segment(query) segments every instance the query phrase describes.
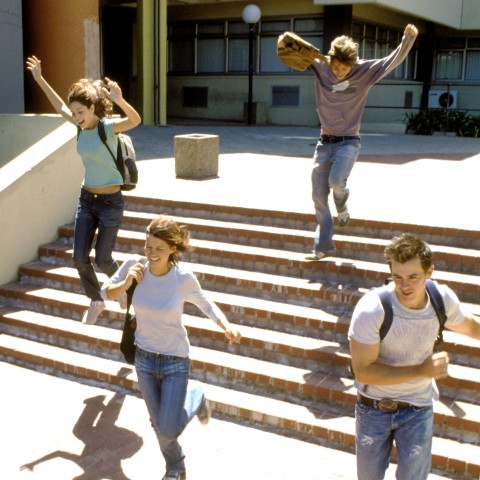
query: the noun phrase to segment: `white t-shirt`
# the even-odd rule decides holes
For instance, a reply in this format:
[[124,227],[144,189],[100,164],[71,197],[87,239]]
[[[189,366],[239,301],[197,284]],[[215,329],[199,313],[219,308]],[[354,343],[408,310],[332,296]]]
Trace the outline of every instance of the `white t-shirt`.
[[[384,320],[384,311],[378,294],[373,290],[366,293],[360,300],[354,310],[349,330],[349,337],[361,343],[369,345],[380,344],[379,363],[395,366],[408,366],[421,364],[432,352],[433,346],[438,334],[439,322],[429,298],[426,306],[422,309],[410,309],[402,305],[398,300],[394,290],[393,281],[388,287],[392,302],[393,314],[393,320],[390,328],[384,339],[380,342],[379,330]],[[432,398],[437,398],[438,394],[435,383],[431,378],[421,378],[412,381],[389,385],[366,385],[355,381],[356,389],[375,399],[382,399],[386,398],[410,403],[419,406],[426,406],[432,404]],[[460,324],[465,319],[466,315],[462,310],[460,302],[454,292],[446,286],[436,284],[444,302],[447,316],[446,326]]]
[[[162,276],[154,276],[147,267],[143,279],[137,286],[134,293],[132,302],[137,320],[137,328],[135,334],[135,342],[137,346],[146,351],[188,358],[190,346],[187,332],[182,322],[182,316],[185,302],[193,303],[206,315],[215,322],[224,317],[217,305],[206,297],[195,275],[191,272],[177,265],[172,267],[168,273]],[[106,281],[102,287],[102,298],[107,299],[106,291],[108,285],[114,285],[124,280],[128,273],[128,269],[143,258],[137,254],[126,260],[113,276]]]

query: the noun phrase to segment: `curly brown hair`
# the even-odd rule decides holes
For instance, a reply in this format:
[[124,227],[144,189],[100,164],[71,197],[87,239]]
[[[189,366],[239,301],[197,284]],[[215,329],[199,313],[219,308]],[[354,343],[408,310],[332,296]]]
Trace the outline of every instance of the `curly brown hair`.
[[354,42],[352,38],[347,36],[341,36],[334,39],[331,43],[331,47],[328,53],[329,56],[336,59],[342,63],[351,66],[357,62],[358,58],[358,44]]
[[175,246],[176,250],[169,256],[169,263],[173,265],[177,264],[181,257],[182,253],[188,251],[189,246],[190,234],[186,227],[182,225],[180,225],[170,217],[166,215],[159,215],[151,221],[146,230],[146,235],[151,235],[166,242],[170,247]]
[[392,262],[406,263],[408,261],[418,257],[421,263],[424,273],[428,271],[432,265],[433,261],[433,253],[428,244],[416,235],[406,233],[394,238],[384,251],[386,260],[391,269]]
[[102,88],[106,86],[103,81],[99,80],[93,81],[86,79],[81,79],[70,86],[67,96],[67,102],[69,106],[74,100],[89,108],[94,104],[94,113],[100,119],[111,115],[113,111],[113,105],[111,100],[103,93]]

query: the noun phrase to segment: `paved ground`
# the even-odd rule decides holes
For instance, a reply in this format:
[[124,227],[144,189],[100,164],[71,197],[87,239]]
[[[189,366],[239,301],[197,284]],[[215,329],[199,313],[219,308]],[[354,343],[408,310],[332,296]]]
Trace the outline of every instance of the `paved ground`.
[[[141,187],[134,191],[143,194],[174,199],[267,208],[289,211],[313,212],[310,177],[314,147],[318,137],[318,129],[301,127],[256,127],[201,126],[139,127],[133,133],[141,163]],[[349,185],[351,192],[349,206],[352,217],[418,224],[428,224],[480,230],[480,218],[475,211],[480,199],[480,190],[477,185],[480,172],[480,139],[437,136],[366,134],[362,136],[361,155],[350,176]],[[206,180],[184,180],[175,178],[173,136],[186,133],[200,133],[219,134],[220,140],[219,178]]]
[[[47,480],[159,480],[163,474],[163,463],[141,399],[49,376],[0,362],[0,375],[3,385],[0,401],[0,479],[5,480],[30,479]],[[172,127],[139,127],[133,133],[139,156],[141,183],[135,193],[176,199],[308,212],[312,212],[309,177],[312,154],[318,133],[316,129],[278,127],[186,126]],[[350,211],[355,217],[480,229],[479,218],[476,212],[480,195],[476,185],[480,168],[480,140],[444,137],[426,137],[364,134],[362,156],[352,172]],[[355,478],[354,456],[227,422],[215,419],[205,428],[194,419],[182,438],[187,452],[188,480],[267,480],[330,480]],[[200,181],[176,179],[174,171],[173,136],[185,133],[215,133],[220,135],[221,152],[219,178]],[[388,479],[393,479],[393,469],[389,469]],[[442,478],[432,475],[431,480]]]

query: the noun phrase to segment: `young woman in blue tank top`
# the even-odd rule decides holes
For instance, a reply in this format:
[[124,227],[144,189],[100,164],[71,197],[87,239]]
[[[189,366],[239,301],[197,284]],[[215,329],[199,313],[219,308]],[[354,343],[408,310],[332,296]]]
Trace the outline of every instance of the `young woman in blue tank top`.
[[[98,229],[95,247],[95,262],[99,269],[110,277],[119,267],[112,255],[116,237],[122,221],[124,204],[121,188],[123,181],[108,150],[99,137],[97,128],[99,120],[104,119],[107,142],[112,152],[117,150],[117,139],[116,134],[131,129],[140,124],[141,118],[134,108],[123,98],[121,90],[117,83],[106,78],[106,82],[81,79],[70,86],[66,104],[42,76],[41,61],[33,55],[27,59],[27,69],[31,71],[34,78],[56,111],[67,120],[81,129],[77,144],[77,149],[85,168],[85,177],[82,184],[75,220],[73,259],[86,294],[90,300],[90,305],[83,315],[82,322],[93,325],[106,306],[101,296],[99,283],[90,258],[95,233]],[[125,113],[126,117],[112,119],[107,117],[112,114],[113,102]]]

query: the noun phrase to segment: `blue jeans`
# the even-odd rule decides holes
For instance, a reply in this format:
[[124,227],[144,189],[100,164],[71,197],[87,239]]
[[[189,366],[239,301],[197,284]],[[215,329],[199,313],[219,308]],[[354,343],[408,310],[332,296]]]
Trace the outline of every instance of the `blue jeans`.
[[95,232],[98,227],[98,232],[95,247],[95,263],[101,271],[110,277],[118,270],[118,264],[112,257],[115,241],[123,218],[124,202],[121,191],[113,194],[94,194],[82,188],[80,195],[76,213],[74,235],[73,260],[86,294],[93,301],[101,301],[100,286],[93,266],[90,260],[90,253],[92,249]]
[[177,439],[202,406],[205,398],[203,391],[200,385],[195,382],[189,382],[190,359],[147,352],[137,347],[135,359],[135,364],[139,385],[149,413],[151,423],[157,437],[161,451],[165,459],[167,472],[185,472],[184,452]]
[[356,424],[356,445],[357,479],[362,480],[382,480],[388,467],[391,452],[394,440],[397,451],[397,460],[396,479],[401,480],[426,480],[431,469],[431,453],[433,430],[433,407],[410,407],[391,413],[386,413],[357,401],[355,408]]
[[333,197],[337,212],[341,212],[345,209],[349,194],[347,186],[347,180],[360,152],[361,144],[359,138],[332,143],[324,143],[318,141],[314,156],[314,163],[311,177],[312,183],[312,194],[318,225],[315,233],[314,246],[315,252],[326,252],[335,250],[333,239],[334,230],[332,217],[329,206],[328,199],[331,188],[333,192]]

